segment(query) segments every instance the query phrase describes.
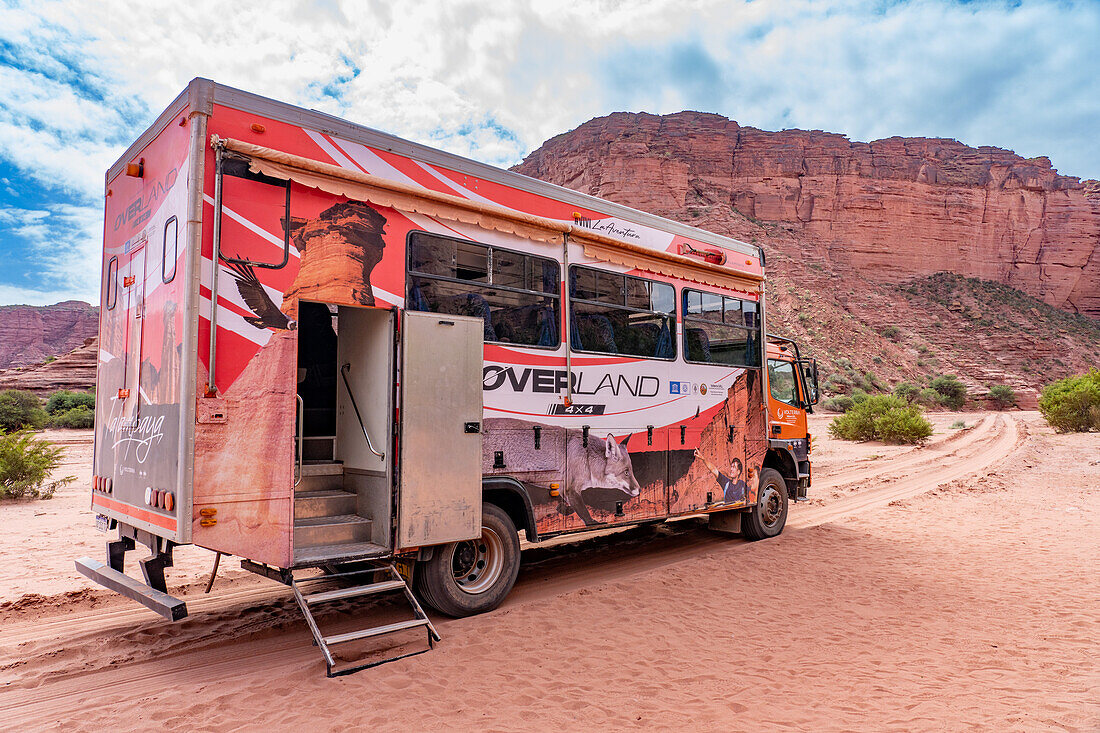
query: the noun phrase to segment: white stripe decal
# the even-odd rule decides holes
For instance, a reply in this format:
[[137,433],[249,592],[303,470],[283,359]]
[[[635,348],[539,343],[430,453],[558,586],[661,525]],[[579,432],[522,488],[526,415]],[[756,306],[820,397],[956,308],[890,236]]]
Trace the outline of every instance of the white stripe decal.
[[414,163],[459,195],[469,199],[507,208],[515,212],[515,210],[472,191],[454,182],[445,176],[435,170],[432,166],[410,158],[409,160]]
[[349,170],[358,171],[358,167],[327,139],[323,135],[307,129],[302,128],[305,133],[341,167]]
[[[232,219],[267,241],[282,249],[284,245],[284,238],[276,236],[268,232],[228,207],[223,202],[222,211]],[[300,257],[300,253],[291,243],[289,249],[292,257]],[[212,206],[214,205],[214,199],[204,193],[204,201]]]

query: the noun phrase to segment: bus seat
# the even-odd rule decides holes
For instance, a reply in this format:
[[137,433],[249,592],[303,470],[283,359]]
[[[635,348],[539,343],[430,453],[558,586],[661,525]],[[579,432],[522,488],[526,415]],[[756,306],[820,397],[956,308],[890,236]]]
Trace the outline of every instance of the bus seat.
[[580,344],[579,348],[613,354],[619,353],[616,345],[614,328],[608,317],[598,314],[582,314],[577,320],[577,328]]
[[503,308],[498,308],[493,315],[493,324],[498,340],[502,342],[542,346],[555,346],[559,343],[557,324],[553,309],[547,306],[538,304]]
[[484,323],[484,341],[489,342],[498,340],[492,321],[492,313],[489,305],[483,296],[475,293],[465,293],[439,299],[438,307],[430,309],[434,312],[477,317],[482,318]]
[[711,356],[709,338],[705,330],[701,328],[689,328],[685,330],[686,351],[687,349],[686,359],[694,361],[709,361]]

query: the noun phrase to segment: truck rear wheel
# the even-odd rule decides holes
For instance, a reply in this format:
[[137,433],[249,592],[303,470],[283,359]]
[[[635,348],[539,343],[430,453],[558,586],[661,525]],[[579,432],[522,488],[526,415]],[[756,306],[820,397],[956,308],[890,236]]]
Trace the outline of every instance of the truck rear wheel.
[[482,509],[482,534],[478,539],[451,543],[437,547],[431,558],[418,568],[415,584],[418,594],[429,606],[448,616],[461,617],[485,612],[496,608],[511,590],[518,574],[520,559],[519,540],[515,525],[506,513],[494,504],[484,503]]
[[786,483],[782,475],[773,468],[762,469],[756,507],[742,516],[742,535],[749,540],[758,540],[778,536],[782,531],[788,514],[788,496]]

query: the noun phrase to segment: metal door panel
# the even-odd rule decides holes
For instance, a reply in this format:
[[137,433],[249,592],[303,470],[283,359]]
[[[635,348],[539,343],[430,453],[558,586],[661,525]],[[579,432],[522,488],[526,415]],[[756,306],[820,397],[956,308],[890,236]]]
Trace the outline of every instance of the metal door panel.
[[483,340],[484,324],[480,318],[405,311],[403,315],[400,426],[400,478],[398,498],[398,548],[409,548],[472,539],[481,534],[482,388]]

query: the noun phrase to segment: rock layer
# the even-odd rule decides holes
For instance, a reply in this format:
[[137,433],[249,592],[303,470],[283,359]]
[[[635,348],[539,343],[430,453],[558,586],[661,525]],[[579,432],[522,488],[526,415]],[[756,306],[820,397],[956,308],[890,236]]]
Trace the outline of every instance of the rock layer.
[[995,281],[1020,289],[1058,308],[1100,318],[1100,183],[1058,174],[1047,158],[1025,159],[1008,150],[986,146],[974,148],[949,139],[892,138],[865,143],[827,132],[795,130],[769,132],[742,126],[719,115],[686,112],[664,116],[618,113],[594,120],[548,141],[515,169],[521,173],[687,222],[716,206],[728,206],[755,224],[781,223],[795,227],[801,252],[832,265],[848,266],[880,282],[898,282],[943,271]]
[[65,301],[49,306],[36,306],[18,305],[0,306],[0,369],[25,366],[41,362],[50,357],[65,354],[81,346],[87,338],[94,337],[98,334],[98,308],[82,301]]

